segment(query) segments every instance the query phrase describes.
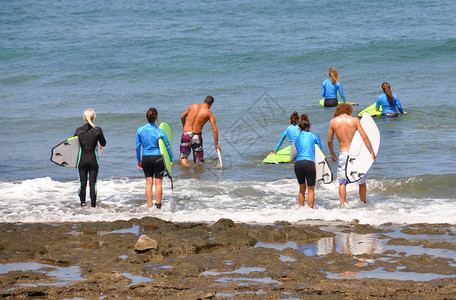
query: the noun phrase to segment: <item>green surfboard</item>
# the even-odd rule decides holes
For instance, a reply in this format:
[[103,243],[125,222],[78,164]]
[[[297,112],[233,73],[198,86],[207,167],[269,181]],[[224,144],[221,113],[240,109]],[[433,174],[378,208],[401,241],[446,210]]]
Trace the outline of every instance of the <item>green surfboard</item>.
[[358,115],[358,117],[362,117],[366,112],[372,116],[380,116],[382,112],[382,108],[381,105],[379,111],[376,110],[376,103],[374,103],[361,111]]
[[265,163],[270,163],[275,164],[282,163],[291,162],[290,154],[291,152],[291,145],[277,151],[277,153],[270,156],[268,156],[262,161]]
[[[159,141],[159,145],[160,153],[162,154],[165,164],[166,172],[171,182],[171,187],[173,190],[172,170],[170,156],[167,149],[164,141],[160,137]],[[170,126],[166,122],[162,122],[159,126],[159,128],[163,130],[165,133],[169,141],[170,145],[171,148],[172,146],[172,131]]]

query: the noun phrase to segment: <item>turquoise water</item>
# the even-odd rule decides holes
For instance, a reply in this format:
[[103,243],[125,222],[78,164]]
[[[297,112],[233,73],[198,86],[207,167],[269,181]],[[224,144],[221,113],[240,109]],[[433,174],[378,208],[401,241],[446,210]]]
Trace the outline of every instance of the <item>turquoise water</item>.
[[[371,200],[386,210],[390,202],[406,202],[412,211],[441,200],[447,205],[441,214],[452,210],[456,180],[455,103],[452,99],[456,66],[456,4],[452,1],[351,1],[347,3],[328,1],[228,1],[108,1],[63,1],[2,1],[0,8],[0,154],[0,187],[11,192],[0,197],[11,204],[12,199],[27,199],[45,202],[54,197],[59,201],[62,196],[54,195],[55,185],[66,184],[70,190],[77,179],[76,171],[59,167],[49,161],[50,149],[73,134],[76,127],[83,125],[82,112],[89,107],[97,112],[96,124],[103,128],[108,143],[103,156],[100,177],[106,185],[118,185],[99,195],[100,199],[125,199],[131,206],[143,201],[142,186],[133,194],[128,186],[132,181],[140,183],[142,176],[135,163],[134,138],[136,128],[146,123],[145,112],[152,105],[159,110],[159,121],[167,121],[174,131],[173,152],[178,155],[181,126],[180,115],[191,103],[200,102],[209,94],[216,98],[212,110],[216,118],[225,166],[223,170],[215,170],[216,158],[210,125],[203,130],[207,162],[204,167],[174,170],[175,184],[180,191],[165,196],[181,213],[193,210],[179,201],[205,194],[221,193],[222,203],[244,202],[249,207],[258,207],[265,196],[263,189],[251,186],[279,185],[276,192],[270,190],[271,204],[284,201],[282,179],[289,185],[287,206],[297,204],[292,165],[262,165],[262,159],[274,147],[292,112],[307,113],[312,123],[312,130],[321,136],[325,154],[329,154],[326,144],[328,124],[333,112],[318,105],[322,84],[330,66],[338,69],[347,100],[358,103],[355,113],[374,102],[381,91],[381,83],[388,80],[408,114],[394,121],[376,120],[382,139],[377,162],[369,172]],[[331,189],[322,201],[339,201]],[[29,194],[23,195],[23,186],[35,182]],[[76,191],[65,196],[72,203],[77,202]],[[18,213],[14,208],[0,208],[6,215]],[[49,176],[52,184],[43,183]]]

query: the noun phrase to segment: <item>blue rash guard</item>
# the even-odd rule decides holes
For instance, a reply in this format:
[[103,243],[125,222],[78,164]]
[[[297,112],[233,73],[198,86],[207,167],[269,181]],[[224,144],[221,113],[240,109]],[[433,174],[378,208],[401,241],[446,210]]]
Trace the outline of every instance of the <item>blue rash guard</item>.
[[346,102],[341,83],[340,81],[337,81],[335,86],[332,84],[331,79],[327,78],[322,84],[322,96],[326,99],[337,99],[337,90],[339,90],[340,95],[344,103]]
[[378,110],[381,105],[382,107],[382,114],[395,113],[397,114],[397,109],[399,110],[401,114],[404,114],[404,112],[401,105],[399,100],[395,93],[393,95],[394,99],[392,104],[390,104],[388,98],[386,94],[381,94],[383,95],[378,96],[376,103],[376,109]]
[[315,143],[322,149],[321,141],[319,136],[317,134],[305,131],[302,131],[295,141],[295,145],[297,150],[297,156],[296,161],[305,160],[315,161]]
[[172,151],[170,147],[169,141],[164,131],[156,126],[157,125],[149,123],[137,129],[136,136],[136,154],[137,162],[141,162],[141,145],[142,147],[142,156],[161,155],[159,148],[158,138],[162,138],[165,143],[167,149],[170,156],[170,160],[173,162],[174,160]]
[[300,134],[300,130],[298,125],[290,125],[283,131],[279,141],[276,147],[274,152],[276,152],[279,150],[283,143],[283,142],[287,136],[289,138],[290,144],[294,142],[299,134]]

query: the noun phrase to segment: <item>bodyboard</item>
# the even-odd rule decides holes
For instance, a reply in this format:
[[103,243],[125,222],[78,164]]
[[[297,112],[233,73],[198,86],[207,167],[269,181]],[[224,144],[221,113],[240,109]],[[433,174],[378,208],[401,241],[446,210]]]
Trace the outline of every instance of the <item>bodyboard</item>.
[[333,179],[333,175],[332,170],[322,151],[318,145],[319,144],[315,144],[315,161],[316,177],[316,181],[320,181],[326,184],[332,183]]
[[[51,156],[50,160],[60,166],[66,167],[77,168],[78,160],[79,162],[80,148],[79,139],[77,135],[73,137],[68,139],[60,143],[51,149]],[[99,159],[101,158],[104,148],[98,148],[97,146],[96,153]]]
[[[172,171],[170,154],[168,152],[168,148],[167,150],[166,145],[162,138],[158,139],[159,144],[159,148],[165,164],[166,175],[170,178],[171,184],[171,188],[173,189]],[[159,128],[163,130],[165,133],[167,137],[170,144],[170,147],[172,147],[172,131],[169,125],[170,124],[164,123],[166,122],[161,122],[159,126]]]
[[[346,169],[345,167],[346,176],[349,182],[355,182],[361,179],[367,172],[372,165],[373,161],[369,150],[363,141],[361,136],[358,131],[356,131],[350,145],[349,152],[346,163]],[[369,138],[375,154],[377,155],[380,143],[380,133],[378,128],[370,114],[366,113],[361,119],[361,125]]]
[[290,158],[291,150],[291,145],[281,149],[274,154],[266,157],[263,161],[265,163],[270,163],[275,164],[282,163],[291,162],[291,156]]
[[382,109],[381,105],[378,112],[376,109],[376,103],[374,103],[361,111],[358,115],[358,117],[361,117],[366,113],[370,114],[372,116],[380,116],[382,113]]
[[[319,103],[321,106],[324,106],[324,101],[325,99],[324,98],[320,100]],[[346,102],[346,103],[351,105],[354,106],[358,106],[358,104],[356,103]],[[345,103],[343,102],[338,102],[338,104]]]

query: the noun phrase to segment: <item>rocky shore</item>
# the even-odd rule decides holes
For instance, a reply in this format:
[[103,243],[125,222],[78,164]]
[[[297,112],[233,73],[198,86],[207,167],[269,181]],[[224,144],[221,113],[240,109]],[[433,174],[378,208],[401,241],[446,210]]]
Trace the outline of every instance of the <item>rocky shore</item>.
[[[0,224],[0,298],[9,299],[31,297],[42,299],[84,298],[89,299],[142,299],[146,298],[169,299],[181,298],[188,299],[256,299],[282,299],[307,298],[338,299],[345,297],[356,299],[375,298],[395,298],[456,299],[456,226],[448,224],[417,224],[401,226],[390,224],[375,227],[363,224],[336,222],[329,224],[317,221],[295,224],[280,221],[270,225],[236,224],[225,218],[213,224],[195,223],[174,223],[154,218],[144,218],[126,221],[85,223],[32,224]],[[141,236],[156,243],[149,247],[138,248],[137,243]]]

